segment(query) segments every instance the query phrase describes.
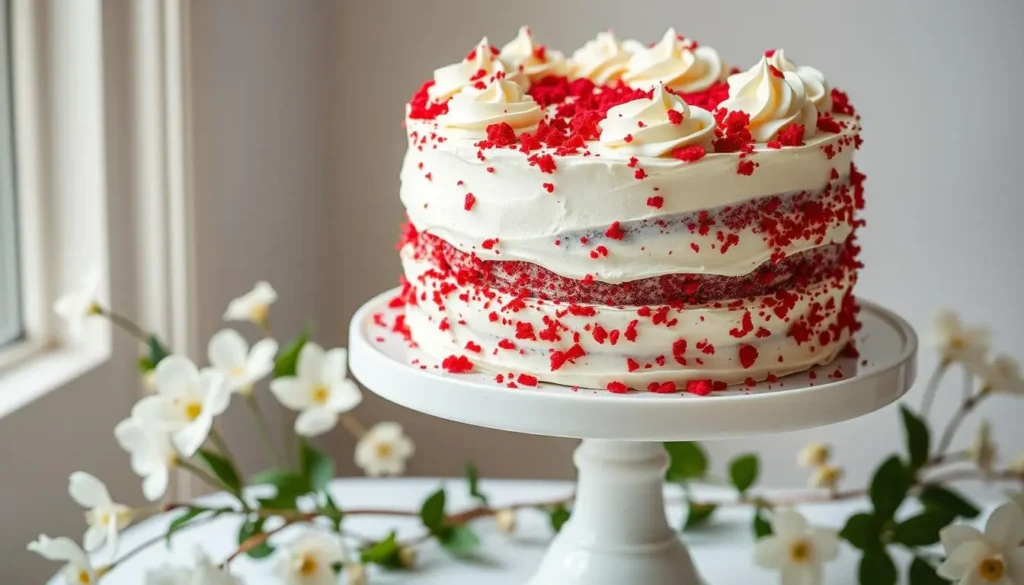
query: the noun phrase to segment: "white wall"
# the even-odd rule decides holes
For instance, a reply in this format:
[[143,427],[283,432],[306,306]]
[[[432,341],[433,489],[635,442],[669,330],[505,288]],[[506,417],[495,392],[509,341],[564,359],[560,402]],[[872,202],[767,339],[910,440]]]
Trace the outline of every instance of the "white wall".
[[[341,5],[336,57],[339,74],[337,172],[335,249],[342,255],[330,265],[342,305],[337,322],[348,316],[360,300],[393,283],[398,264],[390,247],[402,211],[397,196],[397,173],[404,146],[399,126],[403,103],[433,69],[458,59],[484,34],[496,45],[511,39],[520,24],[530,24],[539,40],[569,53],[602,29],[613,26],[621,38],[658,39],[668,24],[716,49],[741,68],[749,65],[764,49],[781,46],[798,62],[821,68],[833,84],[848,90],[865,121],[865,144],[856,161],[868,175],[867,227],[862,236],[865,269],[858,293],[894,308],[925,333],[934,310],[947,305],[961,310],[968,318],[996,326],[998,346],[1024,358],[1024,312],[1019,308],[1024,286],[1019,258],[1024,241],[1018,222],[1024,208],[1018,185],[1023,121],[1016,113],[1024,82],[1019,62],[1024,46],[1018,27],[1024,20],[1024,3],[995,1],[969,3],[949,0],[833,2],[794,0],[767,2],[683,2],[664,0],[625,4],[612,0],[522,0],[497,6],[486,2],[348,2]],[[902,441],[896,411],[890,408],[862,419],[820,430],[709,445],[716,458],[755,447],[767,458],[766,480],[772,484],[803,483],[804,477],[791,461],[797,448],[813,438],[837,443],[837,455],[858,482],[885,453],[898,449]],[[567,473],[568,444],[430,422],[431,434],[416,433],[431,454],[450,447],[485,460],[488,472],[538,474]],[[1024,447],[1020,405],[995,400],[982,411],[995,420],[997,437],[1013,448]],[[425,470],[448,471],[457,454],[442,454]],[[401,415],[420,431],[429,425],[421,416]],[[926,375],[935,362],[927,351],[920,362]],[[525,445],[545,447],[526,456]]]

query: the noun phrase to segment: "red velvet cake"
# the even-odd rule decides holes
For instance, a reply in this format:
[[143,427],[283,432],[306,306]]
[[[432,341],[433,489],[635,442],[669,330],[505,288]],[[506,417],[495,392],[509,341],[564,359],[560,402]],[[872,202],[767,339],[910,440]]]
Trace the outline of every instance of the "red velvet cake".
[[409,219],[399,248],[404,269],[403,316],[394,325],[450,372],[483,371],[514,387],[548,382],[613,391],[708,392],[735,384],[769,380],[834,360],[859,326],[853,289],[857,275],[856,214],[863,204],[863,176],[853,164],[861,123],[844,92],[830,88],[821,71],[792,63],[781,50],[768,50],[746,71],[730,68],[715,51],[671,30],[650,46],[603,32],[568,58],[535,42],[525,27],[514,40],[500,49],[484,39],[459,62],[439,69],[409,101],[405,123],[410,144],[401,173],[401,197]]

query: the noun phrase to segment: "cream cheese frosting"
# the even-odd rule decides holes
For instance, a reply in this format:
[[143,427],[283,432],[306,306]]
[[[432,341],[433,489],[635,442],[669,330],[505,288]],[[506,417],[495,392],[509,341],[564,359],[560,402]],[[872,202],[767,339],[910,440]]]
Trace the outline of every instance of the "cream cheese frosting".
[[589,79],[599,85],[606,85],[619,80],[626,71],[631,54],[611,31],[603,31],[573,54],[570,66],[573,73],[576,77]]
[[770,64],[785,72],[795,72],[803,81],[808,98],[812,101],[819,112],[830,112],[832,107],[831,89],[822,72],[812,67],[804,66],[797,66],[785,56],[783,49],[765,52]]
[[728,78],[729,96],[719,107],[731,111],[742,111],[750,115],[749,129],[755,141],[764,143],[776,139],[780,131],[793,124],[804,125],[804,139],[812,137],[816,131],[817,111],[813,102],[808,96],[803,79],[794,72],[781,70],[770,63],[768,57],[763,58],[748,71],[732,75]]
[[717,52],[709,47],[697,46],[690,40],[678,34],[675,29],[670,28],[659,42],[652,47],[635,53],[628,62],[627,70],[622,79],[631,87],[644,89],[660,83],[672,89],[688,93],[707,90],[714,82],[726,80],[728,68]]
[[444,101],[466,87],[471,86],[479,82],[487,83],[500,74],[521,84],[525,88],[529,88],[529,81],[522,76],[514,69],[510,69],[500,59],[485,36],[468,55],[462,61],[434,70],[434,84],[428,92],[431,99],[437,101]]
[[627,154],[641,156],[664,156],[678,148],[694,145],[709,146],[714,136],[715,122],[713,115],[704,109],[689,106],[679,97],[666,91],[664,84],[658,83],[651,98],[643,98],[611,108],[606,117],[599,125],[602,131],[600,137],[601,144]]
[[498,79],[481,89],[471,86],[465,87],[448,102],[448,113],[438,117],[437,122],[441,128],[471,137],[486,137],[486,127],[492,124],[506,123],[516,130],[534,129],[543,116],[543,112],[532,97],[524,93],[519,85],[506,79]]
[[500,49],[499,57],[511,71],[519,70],[532,81],[536,81],[548,76],[565,76],[568,71],[568,64],[562,52],[547,49],[544,45],[535,44],[529,27],[520,27],[517,37]]

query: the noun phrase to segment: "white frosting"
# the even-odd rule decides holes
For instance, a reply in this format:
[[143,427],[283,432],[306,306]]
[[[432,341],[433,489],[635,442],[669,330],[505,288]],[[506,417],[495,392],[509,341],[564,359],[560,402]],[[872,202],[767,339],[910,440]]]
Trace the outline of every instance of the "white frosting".
[[606,85],[618,80],[626,71],[631,54],[618,40],[612,31],[605,31],[598,34],[596,38],[588,42],[573,54],[570,66],[572,72],[576,77],[587,78],[599,85]]
[[536,81],[548,76],[565,76],[568,71],[568,65],[564,55],[560,52],[547,49],[534,43],[529,27],[520,27],[517,37],[501,49],[499,56],[509,69],[513,71],[520,71],[532,81]]
[[768,60],[770,64],[783,71],[795,72],[804,83],[807,96],[814,104],[818,112],[830,112],[832,107],[831,90],[822,72],[812,67],[804,66],[797,66],[786,58],[783,49],[777,49]]
[[528,80],[513,69],[509,70],[493,51],[488,40],[485,36],[473,50],[468,59],[434,70],[434,84],[428,91],[429,97],[435,101],[444,101],[467,86],[471,86],[478,82],[489,83],[500,73],[528,88]]
[[709,47],[695,47],[693,42],[678,35],[674,29],[670,28],[659,42],[651,48],[636,52],[628,62],[628,71],[622,78],[630,87],[645,89],[659,83],[678,91],[691,92],[704,91],[717,81],[724,81],[728,72],[727,66],[715,50]]
[[478,137],[486,136],[486,127],[492,124],[507,123],[515,130],[524,130],[535,128],[544,115],[541,109],[531,96],[525,94],[519,85],[506,79],[498,79],[482,90],[472,86],[465,87],[449,101],[448,112],[437,119],[438,125],[451,133],[455,131],[464,136]]
[[758,63],[748,71],[728,77],[729,97],[719,107],[732,111],[742,111],[750,115],[749,131],[757,142],[767,142],[777,139],[778,132],[793,124],[803,124],[805,141],[816,133],[817,111],[814,104],[807,95],[804,83],[798,74],[790,71],[782,71],[770,63],[767,57],[763,57]]
[[[627,154],[641,156],[664,156],[681,147],[696,145],[708,147],[714,137],[715,121],[711,113],[703,109],[689,106],[679,97],[666,91],[664,85],[659,83],[650,99],[643,98],[611,108],[600,125],[601,130],[600,143]],[[671,110],[682,116],[682,121],[676,124],[668,115]]]
[[[639,157],[635,168],[628,165],[629,154],[594,143],[588,144],[591,156],[556,157],[556,173],[546,175],[528,163],[527,156],[515,149],[490,149],[483,152],[487,160],[479,161],[473,139],[451,138],[437,145],[410,146],[401,174],[400,196],[413,224],[420,230],[437,235],[464,252],[473,253],[486,260],[520,260],[538,264],[562,276],[580,279],[589,274],[599,281],[615,283],[679,272],[731,275],[747,274],[771,254],[760,236],[740,233],[740,243],[723,253],[699,237],[674,232],[672,237],[641,237],[610,241],[603,237],[609,225],[619,220],[623,225],[742,203],[761,196],[802,191],[818,192],[829,183],[834,169],[844,182],[853,156],[852,138],[860,129],[852,117],[836,116],[848,127],[838,134],[824,133],[808,140],[805,146],[756,150],[751,157],[759,166],[752,176],[737,174],[738,154],[709,154],[696,163],[685,163],[672,158]],[[845,239],[849,225],[832,226],[820,245]],[[424,136],[436,130],[434,125],[407,120],[408,130]],[[791,254],[820,244],[797,239],[785,250]],[[589,254],[596,244],[606,245],[609,255],[596,260]],[[476,197],[471,219],[463,208],[468,191]],[[501,242],[491,249],[481,248],[482,241],[497,237]],[[662,208],[647,205],[648,197],[663,196]],[[578,244],[579,236],[597,237],[588,247]],[[634,175],[641,167],[648,177],[639,181]],[[822,151],[827,148],[836,153],[830,160]],[[554,185],[551,194],[542,185],[546,182]],[[697,242],[699,254],[688,246]],[[555,240],[567,240],[556,247]]]
[[[770,374],[781,376],[831,361],[849,340],[849,331],[823,345],[815,341],[800,343],[788,335],[792,323],[811,313],[813,304],[826,325],[834,323],[845,294],[853,284],[853,277],[847,273],[839,280],[828,279],[812,286],[798,298],[785,320],[762,308],[762,297],[745,300],[741,306],[668,309],[666,321],[679,320],[674,325],[656,324],[649,318],[639,317],[636,308],[595,306],[596,315],[583,317],[567,313],[565,305],[529,301],[517,312],[502,310],[513,298],[499,293],[492,299],[477,295],[471,286],[460,286],[454,278],[447,279],[442,308],[430,300],[441,283],[432,277],[420,282],[420,276],[433,268],[429,262],[416,260],[408,246],[401,252],[406,278],[425,292],[424,301],[406,307],[406,323],[419,347],[439,360],[450,355],[467,355],[477,370],[496,373],[528,373],[544,381],[602,389],[613,380],[644,390],[650,382],[674,381],[682,388],[688,380],[708,378],[736,384],[750,377],[760,381]],[[515,322],[529,322],[537,333],[545,328],[544,318],[556,319],[566,328],[560,331],[561,341],[517,339]],[[574,344],[574,332],[587,355],[552,372],[550,362],[550,350],[566,351]],[[624,332],[635,319],[636,340],[619,338],[616,344],[598,342],[587,326],[597,323],[608,331]],[[751,368],[740,365],[739,346],[750,344],[757,348],[758,356]],[[766,329],[760,338],[751,333],[738,340],[729,332],[743,327],[744,316],[749,313],[754,330]],[[674,342],[681,338],[687,340],[686,366],[677,362],[670,351]],[[702,353],[696,346],[697,342],[710,343],[715,349],[713,354]],[[503,349],[497,344],[505,338],[515,344],[515,349]],[[466,351],[467,341],[482,346],[479,353]],[[628,372],[627,359],[634,359],[641,367]],[[490,312],[499,313],[496,322],[489,318]],[[664,364],[658,367],[656,357],[664,356]],[[438,327],[447,318],[448,329]]]

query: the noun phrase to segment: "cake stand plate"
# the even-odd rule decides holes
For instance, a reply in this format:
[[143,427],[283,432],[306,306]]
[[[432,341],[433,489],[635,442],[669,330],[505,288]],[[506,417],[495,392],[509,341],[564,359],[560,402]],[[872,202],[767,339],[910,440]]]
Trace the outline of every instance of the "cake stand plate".
[[641,392],[625,394],[547,384],[534,388],[509,389],[486,374],[445,374],[435,358],[409,346],[401,336],[378,324],[377,314],[388,324],[403,310],[388,308],[388,301],[397,295],[397,288],[372,299],[355,314],[350,327],[350,369],[366,388],[402,406],[449,420],[508,431],[584,439],[573,458],[579,472],[577,494],[571,519],[562,527],[529,585],[697,585],[701,583],[686,548],[666,520],[661,486],[668,460],[660,441],[703,440],[756,435],[822,426],[864,415],[892,403],[909,389],[915,377],[916,334],[902,318],[873,303],[861,300],[863,329],[856,336],[859,357],[841,357],[828,365],[749,388],[732,389],[705,397]]

